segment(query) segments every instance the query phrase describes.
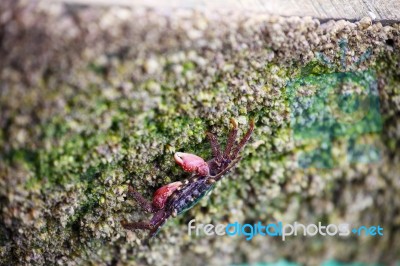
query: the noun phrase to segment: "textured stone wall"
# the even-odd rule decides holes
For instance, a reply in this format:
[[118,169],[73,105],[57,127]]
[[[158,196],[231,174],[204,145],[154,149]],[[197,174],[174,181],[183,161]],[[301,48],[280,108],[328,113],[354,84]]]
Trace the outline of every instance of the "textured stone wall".
[[[253,13],[175,10],[167,12],[144,9],[77,7],[45,4],[31,5],[1,1],[0,11],[0,264],[43,264],[158,265],[222,265],[247,262],[275,261],[281,258],[309,265],[315,265],[327,259],[351,261],[393,263],[400,258],[400,166],[399,161],[400,119],[399,60],[400,26],[396,24],[383,26],[366,18],[359,22],[331,21],[323,24],[311,18],[283,17]],[[149,218],[133,200],[126,198],[127,184],[131,183],[148,198],[161,185],[188,177],[172,160],[175,151],[193,152],[207,159],[212,155],[204,133],[211,129],[224,144],[231,116],[237,118],[242,135],[251,116],[256,119],[256,129],[239,165],[218,184],[213,192],[187,213],[169,221],[149,246],[141,244],[146,235],[141,231],[129,232],[120,227],[120,220],[132,221]],[[379,112],[363,125],[333,133],[312,136],[296,135],[294,120],[297,106],[289,91],[299,91],[298,81],[335,88],[337,81],[325,77],[336,77],[351,72],[358,85],[366,78],[375,84]],[[334,223],[347,222],[357,225],[382,225],[385,237],[292,237],[284,242],[277,238],[257,237],[248,242],[242,237],[207,237],[189,238],[186,223],[192,219],[204,223],[299,221],[305,223]],[[350,141],[378,147],[374,159],[349,160]],[[311,86],[300,87],[302,94],[318,97],[318,91]],[[315,151],[310,164],[302,164],[302,151]],[[316,114],[326,111],[325,106],[312,110]],[[332,132],[342,125],[333,125],[326,130]]]

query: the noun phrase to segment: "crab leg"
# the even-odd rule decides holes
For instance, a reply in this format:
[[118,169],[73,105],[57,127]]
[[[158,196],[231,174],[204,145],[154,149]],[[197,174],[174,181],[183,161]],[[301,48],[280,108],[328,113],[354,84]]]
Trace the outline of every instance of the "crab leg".
[[232,117],[230,121],[232,125],[233,126],[229,134],[229,135],[226,146],[223,156],[224,158],[228,158],[228,157],[235,142],[238,130],[238,125],[235,119],[233,118]]
[[221,179],[223,175],[229,171],[231,169],[240,161],[241,157],[240,156],[236,158],[227,166],[227,167],[218,174],[214,176],[209,176],[209,183],[214,183],[212,182],[217,181]]
[[131,223],[121,222],[121,224],[125,229],[132,230],[137,229],[146,230],[150,230],[154,229],[154,225],[148,222],[133,222]]
[[148,222],[136,222],[128,223],[124,221],[121,221],[121,224],[125,229],[132,230],[138,229],[143,230],[150,230],[149,237],[150,238],[156,235],[159,229],[166,221],[169,216],[169,213],[164,210],[158,210],[154,215],[152,219]]
[[206,133],[206,134],[208,138],[211,145],[212,153],[214,158],[216,158],[216,161],[220,162],[222,160],[222,156],[220,146],[217,139],[215,135],[209,132]]
[[254,129],[254,120],[251,120],[250,123],[250,127],[243,138],[242,139],[237,146],[233,151],[231,155],[230,154],[230,159],[232,159],[236,158],[236,157],[240,151],[244,146],[250,138],[252,133]]
[[145,211],[153,213],[157,211],[149,201],[147,200],[138,192],[130,185],[129,184],[128,191],[128,196],[133,197]]

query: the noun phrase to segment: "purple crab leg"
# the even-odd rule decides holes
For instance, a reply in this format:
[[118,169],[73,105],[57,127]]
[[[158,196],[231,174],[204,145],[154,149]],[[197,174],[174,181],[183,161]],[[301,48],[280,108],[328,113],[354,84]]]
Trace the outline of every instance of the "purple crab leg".
[[243,138],[241,140],[237,146],[233,151],[230,157],[230,159],[235,159],[240,151],[248,141],[249,140],[254,129],[254,120],[251,120],[250,123],[250,127]]
[[210,176],[209,179],[210,181],[208,182],[214,182],[210,180],[214,180],[216,181],[220,180],[225,173],[226,173],[231,169],[240,161],[241,157],[239,156],[240,157],[235,158],[227,167],[218,174],[214,176]]
[[157,211],[149,201],[147,200],[138,192],[130,185],[129,184],[128,191],[128,196],[133,197],[145,211],[152,213],[156,212]]
[[128,223],[124,221],[121,221],[121,225],[126,229],[131,230],[139,229],[140,230],[150,230],[149,234],[149,238],[151,238],[155,236],[159,230],[159,229],[166,221],[169,216],[169,213],[162,209],[155,213],[152,219],[148,222],[136,222]]
[[150,230],[154,229],[154,225],[148,222],[133,222],[131,223],[121,222],[121,224],[125,229],[132,230],[138,229],[145,230]]
[[220,162],[222,160],[222,156],[220,146],[217,139],[215,135],[209,132],[206,133],[206,134],[208,138],[211,145],[212,153],[214,158],[216,158],[216,161]]
[[224,158],[228,158],[232,148],[235,142],[238,130],[238,125],[235,119],[233,118],[232,117],[230,121],[232,125],[233,126],[229,134],[229,135],[226,146],[223,156]]

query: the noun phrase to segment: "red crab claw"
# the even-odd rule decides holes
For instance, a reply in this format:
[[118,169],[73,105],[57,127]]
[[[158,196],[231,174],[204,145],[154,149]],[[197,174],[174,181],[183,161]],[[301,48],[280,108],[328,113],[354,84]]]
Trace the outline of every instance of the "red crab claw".
[[200,157],[192,154],[186,153],[177,152],[174,156],[176,163],[180,165],[183,169],[185,171],[189,172],[193,172],[202,176],[206,176],[209,175],[209,168],[207,163]]
[[179,182],[174,182],[166,185],[162,187],[157,190],[156,191],[153,196],[153,200],[152,204],[155,208],[160,209],[164,208],[165,204],[167,200],[172,194],[175,191],[182,185],[182,182],[177,181]]

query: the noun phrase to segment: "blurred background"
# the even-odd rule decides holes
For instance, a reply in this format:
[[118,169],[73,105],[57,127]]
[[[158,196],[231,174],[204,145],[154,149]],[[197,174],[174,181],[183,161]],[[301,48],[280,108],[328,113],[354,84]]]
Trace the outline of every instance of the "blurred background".
[[[400,89],[400,29],[399,1],[369,1],[349,3],[342,1],[216,1],[158,3],[138,1],[23,1],[1,0],[0,8],[0,265],[361,265],[400,265]],[[127,185],[131,184],[149,200],[160,186],[189,177],[174,163],[173,154],[178,151],[193,153],[207,159],[211,158],[210,146],[205,137],[205,131],[212,131],[224,146],[232,116],[239,122],[239,138],[247,129],[250,118],[256,118],[256,128],[250,142],[242,152],[243,159],[216,187],[191,210],[169,221],[148,245],[142,243],[146,236],[146,231],[126,231],[120,224],[121,220],[136,221],[150,219],[135,201],[127,197]],[[204,224],[299,222],[305,224],[333,224],[348,223],[355,227],[379,225],[384,228],[384,236],[292,236],[283,241],[279,238],[258,236],[249,241],[241,236],[189,236],[187,224],[192,219]]]

